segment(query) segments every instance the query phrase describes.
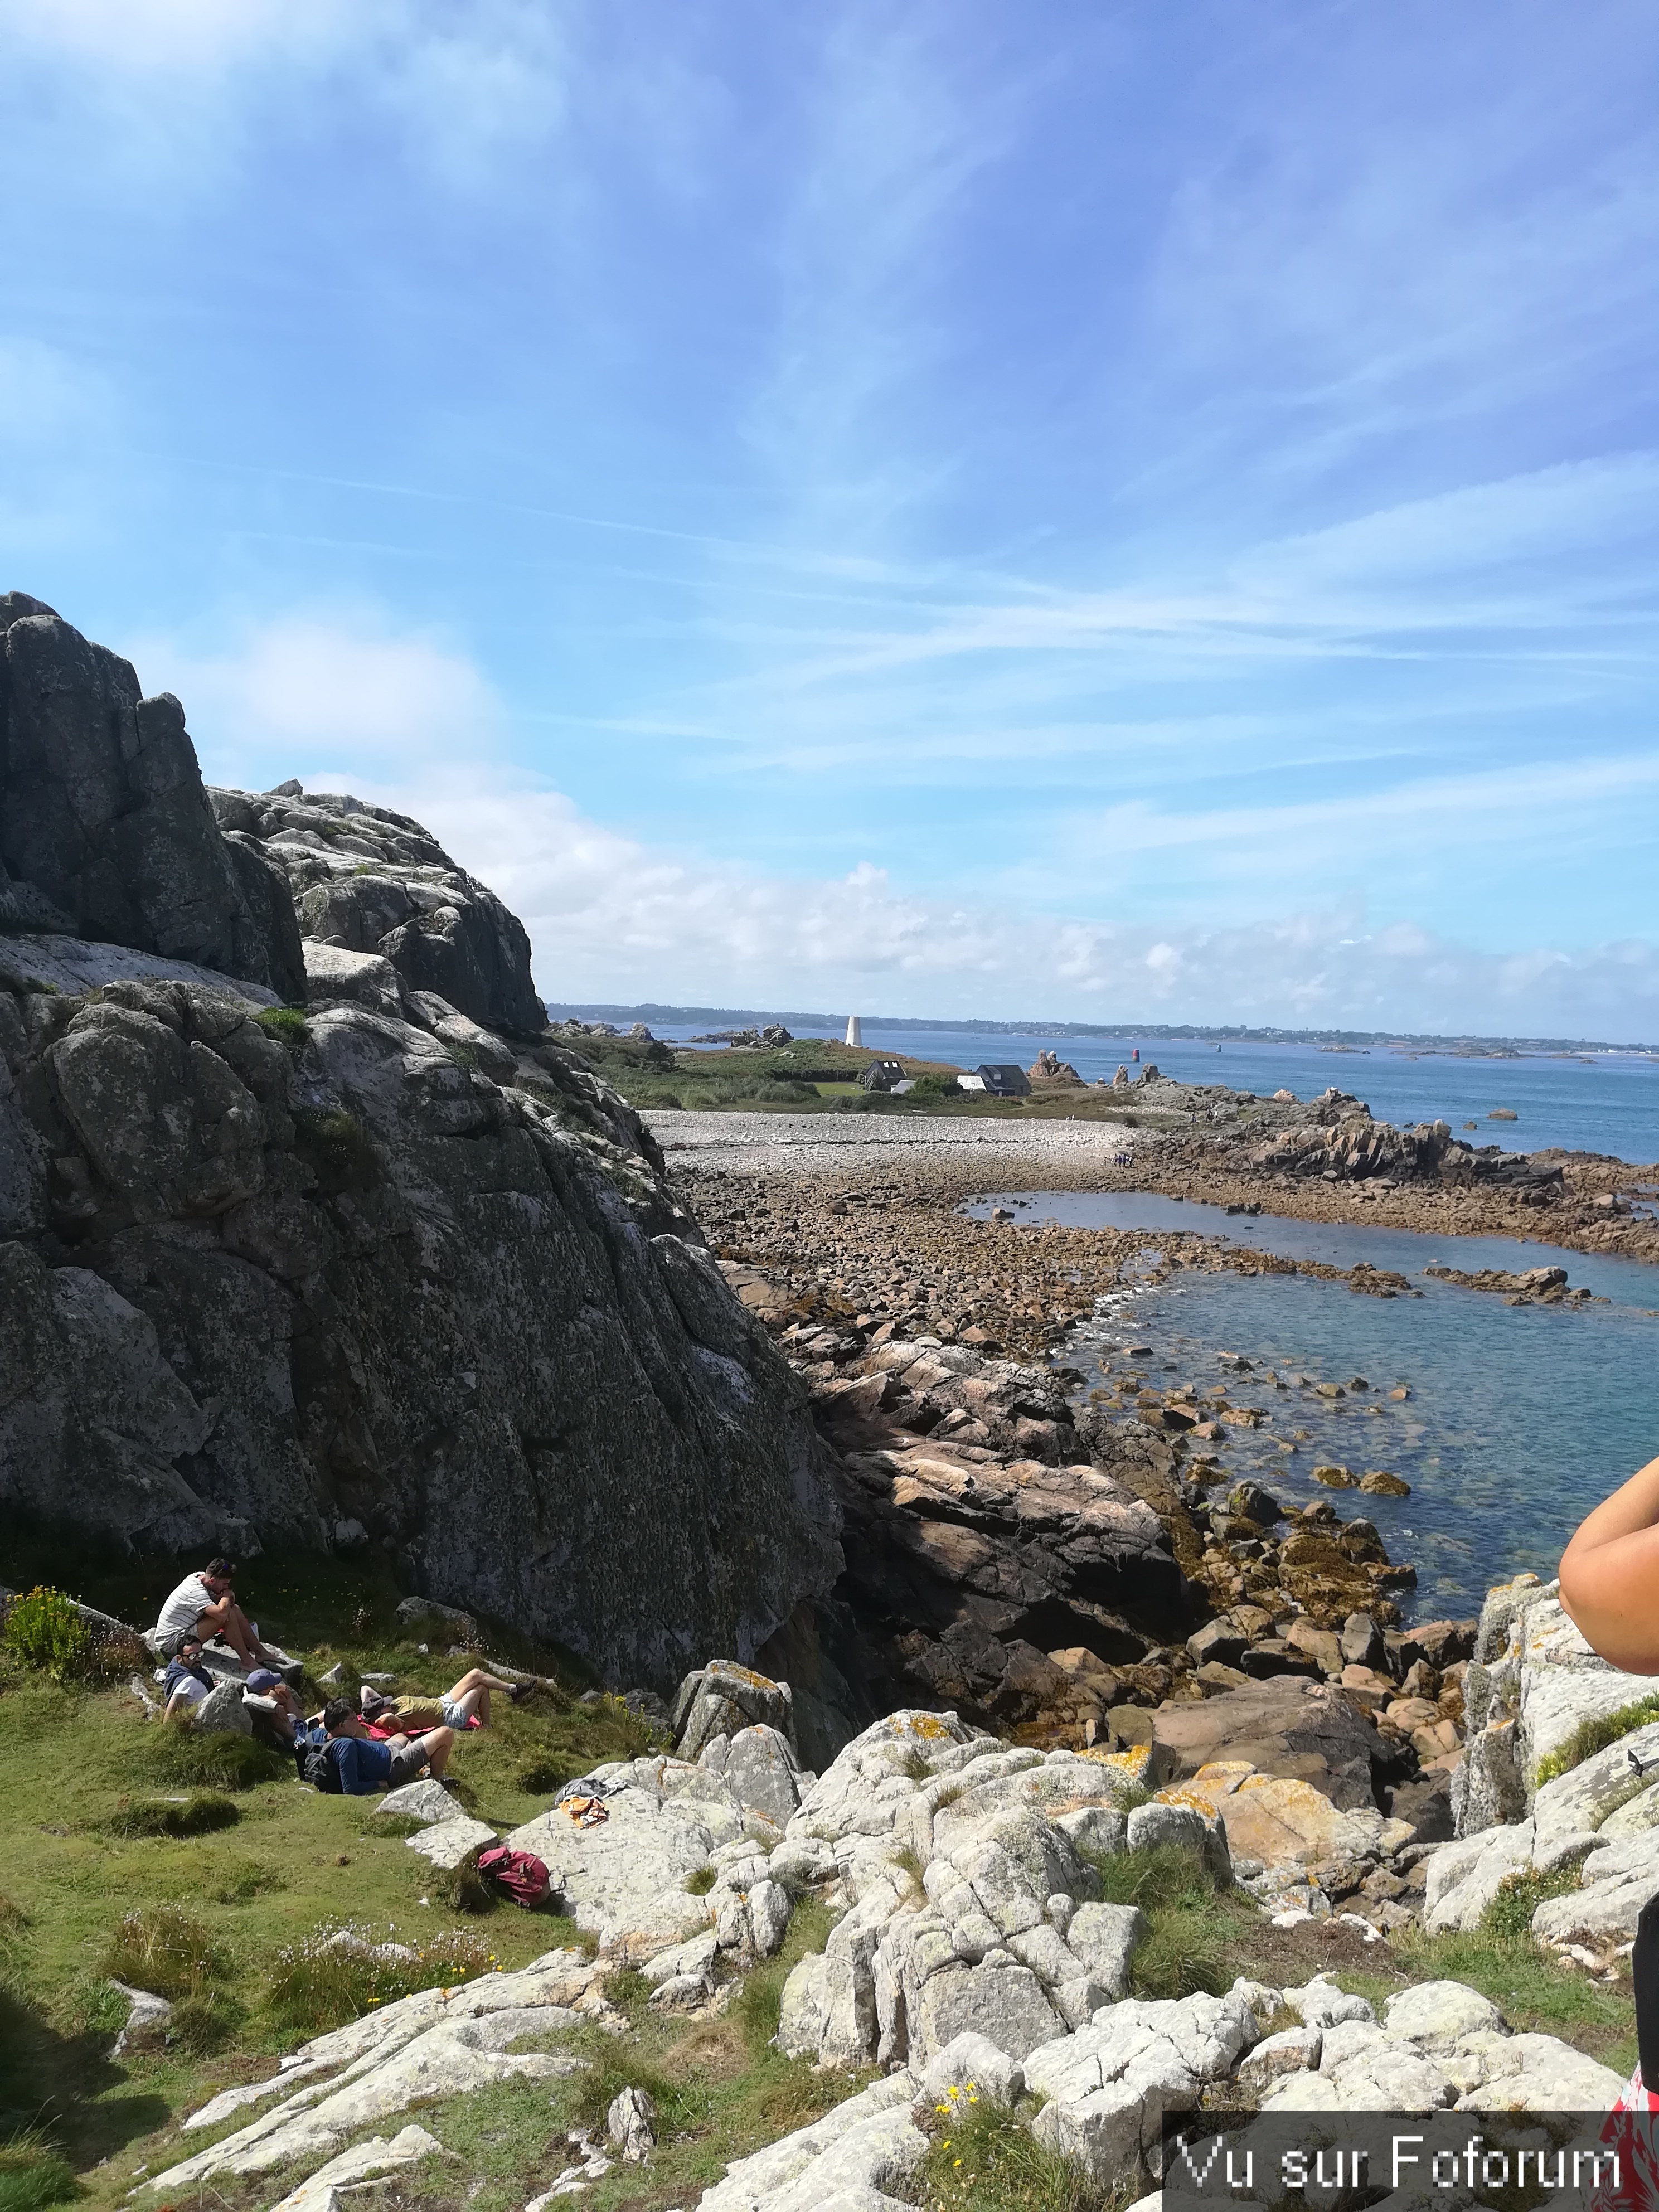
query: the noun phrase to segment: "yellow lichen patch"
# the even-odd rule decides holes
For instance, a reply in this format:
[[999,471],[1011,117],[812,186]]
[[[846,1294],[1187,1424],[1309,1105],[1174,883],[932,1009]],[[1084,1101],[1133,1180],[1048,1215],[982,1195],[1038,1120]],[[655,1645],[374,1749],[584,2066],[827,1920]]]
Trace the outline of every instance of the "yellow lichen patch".
[[1197,1784],[1218,1785],[1224,1784],[1230,1790],[1241,1787],[1258,1771],[1249,1761],[1217,1761],[1206,1763],[1197,1771],[1192,1780]]
[[1155,1795],[1154,1802],[1195,1810],[1210,1824],[1214,1824],[1219,1817],[1213,1803],[1210,1799],[1183,1784],[1175,1784],[1158,1790]]
[[1101,1765],[1139,1786],[1145,1786],[1150,1778],[1152,1760],[1151,1747],[1138,1744],[1121,1752],[1109,1752],[1096,1747],[1085,1747],[1079,1755]]
[[951,1739],[952,1733],[947,1724],[937,1716],[925,1713],[915,1713],[904,1717],[898,1725],[906,1732],[927,1741]]

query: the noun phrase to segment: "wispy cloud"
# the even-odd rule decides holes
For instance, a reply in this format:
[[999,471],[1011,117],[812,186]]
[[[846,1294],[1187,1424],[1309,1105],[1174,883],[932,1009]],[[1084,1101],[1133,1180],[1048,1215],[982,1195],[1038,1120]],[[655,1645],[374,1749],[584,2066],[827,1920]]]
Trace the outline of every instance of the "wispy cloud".
[[56,0],[50,9],[15,3],[3,8],[15,91],[30,88],[46,107],[27,117],[33,129],[62,118],[105,170],[140,167],[185,186],[210,151],[229,159],[243,147],[253,117],[286,90],[314,101],[323,88],[343,85],[399,128],[410,165],[453,184],[470,185],[522,148],[558,129],[565,112],[568,9],[562,0],[472,0],[459,9],[437,0],[361,0],[343,9],[327,0]]

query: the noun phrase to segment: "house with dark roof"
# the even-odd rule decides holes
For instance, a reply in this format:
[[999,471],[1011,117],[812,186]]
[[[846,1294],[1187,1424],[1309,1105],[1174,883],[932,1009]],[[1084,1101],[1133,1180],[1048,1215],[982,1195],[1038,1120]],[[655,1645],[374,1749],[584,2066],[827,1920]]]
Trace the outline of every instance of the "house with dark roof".
[[860,1087],[866,1091],[892,1092],[906,1082],[904,1067],[901,1060],[891,1059],[878,1059],[872,1061],[859,1079]]
[[982,1064],[973,1072],[981,1079],[985,1091],[989,1095],[1002,1097],[1013,1097],[1029,1096],[1031,1088],[1025,1071],[1016,1064]]

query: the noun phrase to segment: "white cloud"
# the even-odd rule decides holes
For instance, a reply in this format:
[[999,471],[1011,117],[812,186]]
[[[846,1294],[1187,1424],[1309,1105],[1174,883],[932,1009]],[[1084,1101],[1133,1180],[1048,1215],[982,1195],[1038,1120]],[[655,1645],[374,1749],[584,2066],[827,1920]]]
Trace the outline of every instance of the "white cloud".
[[499,890],[530,927],[541,988],[563,1000],[779,1005],[1005,1018],[1133,1018],[1575,1035],[1659,1036],[1659,947],[1637,941],[1571,953],[1545,946],[1494,955],[1449,942],[1408,921],[1368,933],[1357,909],[1291,914],[1241,927],[1181,930],[1030,914],[988,900],[916,896],[866,861],[840,878],[792,880],[644,845],[594,824],[560,794],[440,778],[389,785],[377,796],[427,823],[465,865]]
[[169,690],[182,699],[207,780],[263,787],[295,775],[313,778],[320,763],[347,759],[355,775],[406,772],[431,758],[488,758],[499,743],[503,719],[499,698],[471,660],[432,635],[388,633],[367,615],[349,625],[337,617],[301,612],[247,630],[233,650],[205,657],[167,639],[141,641],[130,651],[147,690]]
[[[1211,927],[1172,927],[1170,915],[1127,923],[1041,910],[1035,872],[1024,902],[979,882],[966,894],[917,893],[866,857],[836,877],[783,878],[696,852],[649,845],[587,817],[568,796],[536,784],[507,758],[501,702],[470,659],[441,636],[399,634],[362,617],[347,625],[336,612],[297,614],[247,631],[234,650],[207,657],[157,640],[131,648],[146,687],[179,692],[210,779],[264,787],[297,773],[311,789],[344,789],[422,820],[460,863],[497,890],[530,929],[541,988],[557,999],[769,1004],[1006,1018],[1182,1020],[1601,1036],[1659,1036],[1659,946],[1636,939],[1575,951],[1546,944],[1485,952],[1444,939],[1408,918],[1371,929],[1358,900]],[[1316,832],[1345,833],[1335,805],[1229,817],[1226,834],[1247,856],[1308,846]],[[1468,778],[1423,787],[1398,803],[1400,829],[1414,841],[1433,819],[1468,824],[1486,780]],[[1659,763],[1589,764],[1585,789],[1602,805],[1659,781]],[[1522,775],[1515,818],[1541,813],[1559,826],[1567,789]],[[1139,818],[1149,842],[1181,842],[1183,817]],[[1185,832],[1199,844],[1224,836],[1215,819],[1195,815]]]

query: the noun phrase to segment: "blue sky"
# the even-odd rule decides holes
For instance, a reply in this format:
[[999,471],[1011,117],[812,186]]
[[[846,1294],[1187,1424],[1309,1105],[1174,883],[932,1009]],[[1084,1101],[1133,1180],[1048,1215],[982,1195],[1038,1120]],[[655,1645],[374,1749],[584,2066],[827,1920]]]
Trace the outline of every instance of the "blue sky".
[[0,570],[180,695],[210,777],[351,788],[419,813],[526,915],[549,994],[991,1015],[1305,1021],[1657,1036],[1656,596],[1659,18],[1634,5],[1076,4],[504,0],[0,0],[0,183],[10,216],[0,289]]

